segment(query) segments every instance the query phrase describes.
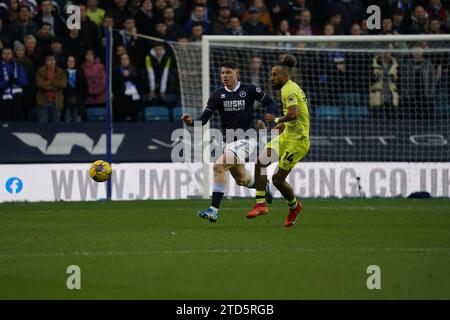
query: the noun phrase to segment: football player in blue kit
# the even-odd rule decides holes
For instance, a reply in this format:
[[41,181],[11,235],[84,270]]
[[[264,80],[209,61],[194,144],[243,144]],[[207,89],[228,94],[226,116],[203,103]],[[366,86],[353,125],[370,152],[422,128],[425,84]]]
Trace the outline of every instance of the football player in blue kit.
[[[270,96],[262,89],[252,84],[241,83],[238,79],[239,72],[237,64],[233,61],[226,61],[221,64],[221,81],[223,85],[214,91],[211,95],[203,112],[196,121],[201,121],[203,126],[207,123],[215,111],[218,111],[222,122],[222,132],[224,137],[226,137],[226,130],[230,129],[247,131],[249,129],[256,129],[254,113],[254,102],[259,101],[264,105],[266,114],[270,114],[274,115],[278,106]],[[253,152],[257,146],[256,138],[247,137],[243,139],[235,141],[225,141],[225,145],[223,153],[215,162],[213,167],[214,177],[211,204],[209,208],[198,212],[199,217],[207,219],[211,222],[215,222],[218,218],[218,210],[224,194],[226,181],[226,172],[229,171],[238,185],[250,188],[255,188],[254,176],[247,173],[244,166],[245,161]],[[183,123],[191,127],[194,123],[193,118],[185,112],[182,116]],[[268,203],[272,203],[272,196],[268,182],[266,188],[266,199]]]

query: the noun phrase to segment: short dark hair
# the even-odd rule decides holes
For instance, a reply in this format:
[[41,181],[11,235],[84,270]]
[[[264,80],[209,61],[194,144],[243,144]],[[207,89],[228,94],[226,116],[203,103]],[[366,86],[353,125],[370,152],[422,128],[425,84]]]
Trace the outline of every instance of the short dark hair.
[[284,59],[280,61],[275,65],[278,66],[285,67],[290,70],[295,67],[296,63],[297,65],[297,59],[292,55],[288,54],[283,58]]
[[404,11],[400,8],[394,8],[393,10],[392,8],[391,16],[396,15],[404,15]]
[[221,63],[221,69],[222,67],[234,69],[238,69],[238,64],[235,62],[231,60],[228,60]]
[[22,4],[19,6],[19,11],[24,8],[28,10],[29,11],[31,11],[30,7],[28,5]]
[[193,26],[192,24],[192,29],[195,27],[201,26],[203,29],[203,24],[202,23],[197,21],[198,22],[194,22]]

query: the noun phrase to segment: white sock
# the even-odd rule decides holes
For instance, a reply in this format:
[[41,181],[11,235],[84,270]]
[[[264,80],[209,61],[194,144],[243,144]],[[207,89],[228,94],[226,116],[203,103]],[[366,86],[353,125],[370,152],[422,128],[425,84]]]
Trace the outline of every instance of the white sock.
[[216,214],[218,212],[218,208],[216,208],[212,206],[210,206],[210,210],[211,208]]

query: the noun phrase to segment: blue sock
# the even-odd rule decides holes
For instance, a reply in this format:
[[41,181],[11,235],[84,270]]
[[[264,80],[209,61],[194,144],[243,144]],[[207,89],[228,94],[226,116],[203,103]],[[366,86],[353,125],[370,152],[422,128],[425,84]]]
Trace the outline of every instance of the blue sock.
[[225,185],[223,184],[218,184],[214,183],[213,186],[213,191],[212,196],[211,207],[218,209],[223,198],[224,193],[225,189]]

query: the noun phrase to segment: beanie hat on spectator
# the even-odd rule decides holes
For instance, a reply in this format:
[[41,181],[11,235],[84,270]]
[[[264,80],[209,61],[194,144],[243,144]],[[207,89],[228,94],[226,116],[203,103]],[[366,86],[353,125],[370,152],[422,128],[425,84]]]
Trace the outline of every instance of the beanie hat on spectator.
[[19,49],[25,49],[25,47],[22,43],[18,41],[14,41],[14,52]]

